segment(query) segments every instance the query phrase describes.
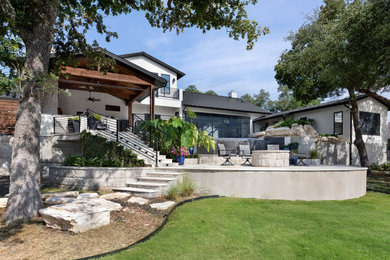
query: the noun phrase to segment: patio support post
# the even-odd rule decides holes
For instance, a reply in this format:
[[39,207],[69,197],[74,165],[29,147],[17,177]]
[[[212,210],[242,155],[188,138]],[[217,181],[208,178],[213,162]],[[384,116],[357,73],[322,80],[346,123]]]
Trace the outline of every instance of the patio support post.
[[132,116],[132,112],[133,114],[132,110],[133,112],[132,107],[133,103],[131,102],[129,102],[128,105],[128,124],[129,130],[131,126],[131,130],[133,126],[132,121],[133,123]]
[[154,87],[152,84],[150,87],[150,119],[154,119],[155,105],[154,88]]

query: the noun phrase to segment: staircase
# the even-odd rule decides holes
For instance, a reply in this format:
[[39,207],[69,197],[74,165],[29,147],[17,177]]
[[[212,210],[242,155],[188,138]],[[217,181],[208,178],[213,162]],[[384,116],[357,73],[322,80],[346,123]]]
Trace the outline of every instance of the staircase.
[[147,198],[154,198],[163,195],[168,189],[171,184],[173,184],[181,178],[182,174],[183,173],[160,171],[162,172],[156,171],[151,171],[146,173],[146,175],[138,177],[136,181],[133,181],[126,183],[126,187],[120,188],[115,188],[112,190],[122,192],[127,192],[139,196]]
[[171,159],[167,159],[165,155],[161,155],[152,148],[147,145],[140,137],[132,132],[130,126],[130,129],[122,131],[119,131],[119,120],[111,118],[101,115],[102,121],[105,125],[105,127],[98,130],[87,130],[93,134],[101,136],[105,138],[110,141],[118,141],[125,149],[130,149],[137,154],[138,159],[142,159],[145,161],[145,165],[154,166],[177,166],[179,163],[173,163]]

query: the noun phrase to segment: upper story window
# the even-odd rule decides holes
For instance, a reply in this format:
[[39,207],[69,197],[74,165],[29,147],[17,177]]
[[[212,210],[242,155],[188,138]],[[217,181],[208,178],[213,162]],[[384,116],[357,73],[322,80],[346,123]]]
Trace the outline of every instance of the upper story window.
[[380,115],[379,113],[359,112],[360,121],[362,132],[362,134],[369,135],[380,135]]
[[167,83],[164,89],[163,87],[161,90],[162,94],[170,94],[170,75],[166,74],[161,74],[161,77],[166,80],[167,80]]
[[339,111],[341,112],[335,112],[334,115],[334,134],[338,135],[342,135],[343,133],[343,112]]

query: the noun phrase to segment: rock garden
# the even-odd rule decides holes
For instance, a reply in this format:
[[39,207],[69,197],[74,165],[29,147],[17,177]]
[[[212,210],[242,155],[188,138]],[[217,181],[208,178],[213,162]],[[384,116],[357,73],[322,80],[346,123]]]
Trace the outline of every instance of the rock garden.
[[[182,200],[195,197],[192,193],[185,197],[174,196],[169,199],[163,196],[151,199],[147,199],[120,192],[105,193],[70,191],[42,193],[42,200],[45,206],[39,211],[40,215],[29,223],[11,226],[0,225],[0,259],[71,259],[85,257],[104,253],[122,248],[134,243],[151,233],[161,225],[174,205]],[[0,218],[4,212],[8,198],[0,198]]]

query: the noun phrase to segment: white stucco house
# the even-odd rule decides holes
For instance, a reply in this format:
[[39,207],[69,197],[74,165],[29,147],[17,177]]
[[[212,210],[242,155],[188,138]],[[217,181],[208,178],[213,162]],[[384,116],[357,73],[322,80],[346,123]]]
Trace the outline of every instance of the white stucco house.
[[[254,132],[258,132],[287,118],[291,118],[295,120],[303,119],[312,122],[312,124],[319,134],[334,134],[341,138],[344,142],[348,142],[351,148],[350,151],[351,164],[355,165],[359,163],[357,150],[353,142],[355,138],[355,134],[349,106],[348,98],[322,103],[317,105],[276,113],[258,118],[254,120]],[[359,95],[358,102],[360,121],[362,127],[363,137],[367,150],[370,162],[383,163],[387,161],[387,156],[388,116],[388,105],[367,95]]]

